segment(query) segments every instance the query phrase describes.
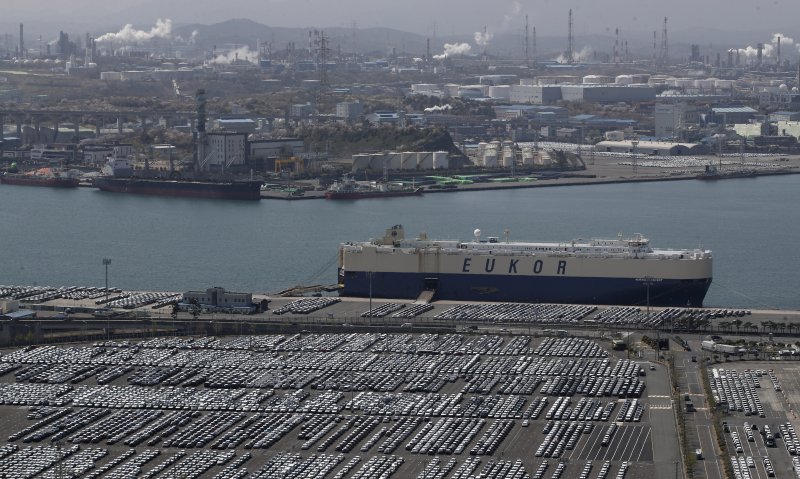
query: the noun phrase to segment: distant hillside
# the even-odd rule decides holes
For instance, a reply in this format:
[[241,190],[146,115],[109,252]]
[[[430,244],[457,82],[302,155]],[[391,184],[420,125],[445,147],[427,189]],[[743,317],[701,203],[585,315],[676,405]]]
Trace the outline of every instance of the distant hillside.
[[[257,41],[272,42],[273,51],[285,49],[288,43],[293,42],[297,49],[307,49],[309,41],[309,29],[297,28],[272,27],[247,19],[234,19],[210,25],[192,24],[180,25],[175,28],[175,34],[185,38],[190,38],[193,32],[197,31],[196,42],[201,48],[210,49],[215,45],[220,46],[228,44],[245,45],[255,49]],[[389,55],[394,47],[400,54],[403,50],[425,52],[426,39],[420,35],[387,28],[357,29],[354,36],[352,29],[333,27],[324,30],[330,49],[335,50],[341,47],[342,51],[353,51],[354,41],[360,52],[373,51],[381,51]]]

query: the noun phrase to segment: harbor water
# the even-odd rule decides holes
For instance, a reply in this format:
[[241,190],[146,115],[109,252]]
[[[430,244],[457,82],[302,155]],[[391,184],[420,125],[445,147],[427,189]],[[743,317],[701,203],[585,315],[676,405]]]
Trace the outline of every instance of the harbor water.
[[58,189],[4,185],[0,189],[0,284],[51,285],[104,285],[103,258],[110,258],[109,284],[125,289],[179,291],[217,286],[256,293],[272,292],[296,285],[336,283],[336,253],[339,242],[379,237],[387,226],[403,223],[409,236],[425,231],[430,238],[471,239],[474,228],[480,228],[485,236],[501,236],[507,227],[512,240],[556,241],[643,233],[654,247],[705,248],[714,251],[714,278],[705,305],[760,309],[765,308],[800,309],[800,210],[800,175],[783,176],[736,179],[712,182],[680,181],[430,194],[418,197],[339,201],[314,200],[245,202],[153,197],[106,193],[91,189]]

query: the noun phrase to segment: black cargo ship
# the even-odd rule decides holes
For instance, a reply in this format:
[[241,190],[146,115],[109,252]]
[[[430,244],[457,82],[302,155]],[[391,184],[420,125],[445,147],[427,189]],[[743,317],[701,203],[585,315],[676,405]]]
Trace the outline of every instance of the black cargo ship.
[[94,186],[103,191],[121,193],[148,195],[217,199],[246,200],[259,200],[261,181],[218,181],[145,179],[135,178],[121,178],[101,177],[94,180]]

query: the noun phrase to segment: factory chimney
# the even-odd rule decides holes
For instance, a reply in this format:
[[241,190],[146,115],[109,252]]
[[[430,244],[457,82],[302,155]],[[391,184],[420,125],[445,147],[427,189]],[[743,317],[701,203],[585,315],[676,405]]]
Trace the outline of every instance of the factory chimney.
[[195,171],[199,171],[202,167],[205,161],[206,155],[207,138],[206,133],[206,106],[205,89],[198,89],[195,96],[196,102],[196,128],[195,132],[196,138],[196,147],[197,153],[196,160],[194,165]]
[[757,46],[757,66],[761,66],[763,58],[764,43],[758,43]]
[[777,64],[776,62],[777,68],[778,66],[777,71],[780,71],[781,59],[781,38],[779,35],[777,38],[776,58]]
[[19,48],[20,58],[24,58],[26,57],[24,44],[24,27],[23,23],[20,23],[19,28]]
[[573,14],[571,8],[568,15],[568,46],[566,54],[566,61],[569,65],[574,63],[574,48],[573,41],[574,43],[573,32]]

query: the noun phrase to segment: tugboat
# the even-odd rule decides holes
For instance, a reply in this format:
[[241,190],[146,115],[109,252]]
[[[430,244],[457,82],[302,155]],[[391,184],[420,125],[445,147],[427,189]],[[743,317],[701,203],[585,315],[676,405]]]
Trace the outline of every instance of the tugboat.
[[325,198],[334,200],[390,197],[413,196],[418,196],[422,195],[423,187],[405,186],[400,184],[383,182],[384,183],[360,183],[349,176],[344,176],[341,180],[334,182],[325,194]]

